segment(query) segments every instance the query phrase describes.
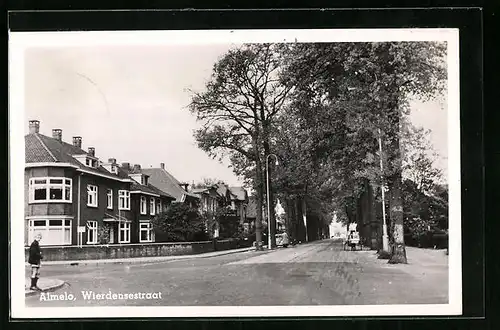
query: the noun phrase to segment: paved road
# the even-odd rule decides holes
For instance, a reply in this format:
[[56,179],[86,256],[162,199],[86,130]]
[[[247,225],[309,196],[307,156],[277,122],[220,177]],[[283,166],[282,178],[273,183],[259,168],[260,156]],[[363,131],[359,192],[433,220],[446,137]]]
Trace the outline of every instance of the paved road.
[[388,265],[373,256],[374,251],[343,251],[340,243],[329,240],[326,240],[275,251],[253,251],[215,257],[141,264],[111,264],[76,266],[56,265],[43,267],[42,276],[58,278],[70,283],[52,294],[71,300],[54,300],[46,294],[26,298],[26,305],[43,307],[62,306],[184,306],[283,305],[393,304],[410,303],[447,303],[448,269],[446,265],[427,265],[424,271],[416,265]]

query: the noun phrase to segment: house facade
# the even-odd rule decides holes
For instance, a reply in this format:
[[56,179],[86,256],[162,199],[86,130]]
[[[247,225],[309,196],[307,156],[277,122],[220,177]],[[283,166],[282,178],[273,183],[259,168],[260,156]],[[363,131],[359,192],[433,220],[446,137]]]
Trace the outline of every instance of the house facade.
[[[87,151],[82,149],[82,138],[75,135],[71,144],[63,141],[61,129],[53,129],[51,137],[40,134],[40,122],[32,119],[29,123],[29,134],[25,136],[25,244],[29,245],[37,234],[42,234],[41,245],[50,246],[73,245],[113,244],[148,242],[154,241],[154,235],[151,231],[150,221],[158,209],[162,210],[176,198],[149,184],[142,176],[138,178],[135,172],[118,165],[114,158],[103,163],[96,155],[94,147],[89,147]],[[145,215],[143,201],[146,197]]]
[[131,205],[133,222],[132,223],[132,231],[137,234],[132,237],[132,243],[151,243],[156,241],[156,237],[152,222],[152,219],[159,214],[165,212],[168,206],[175,198],[155,187],[149,183],[149,176],[142,173],[140,164],[136,164],[132,167],[127,163],[122,163],[121,170],[128,174],[130,178],[134,181],[131,186]]

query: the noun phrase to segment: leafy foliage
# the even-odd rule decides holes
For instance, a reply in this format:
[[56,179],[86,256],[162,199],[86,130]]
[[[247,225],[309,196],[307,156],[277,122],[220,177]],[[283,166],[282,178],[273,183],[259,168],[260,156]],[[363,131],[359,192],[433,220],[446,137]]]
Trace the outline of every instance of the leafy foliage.
[[184,203],[171,203],[165,212],[158,215],[152,220],[154,230],[165,240],[173,242],[198,241],[207,240],[207,237],[205,231],[205,224],[197,209],[190,206]]

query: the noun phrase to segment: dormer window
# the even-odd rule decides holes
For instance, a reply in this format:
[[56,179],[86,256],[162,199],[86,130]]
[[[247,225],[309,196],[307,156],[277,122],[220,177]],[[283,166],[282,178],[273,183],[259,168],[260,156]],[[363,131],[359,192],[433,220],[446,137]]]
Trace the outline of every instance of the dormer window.
[[133,180],[142,185],[148,185],[148,176],[141,173],[136,173],[138,174],[131,174],[129,175]]
[[114,174],[118,174],[118,166],[115,164],[104,164],[103,167],[109,172]]
[[82,154],[80,155],[73,155],[73,157],[79,161],[79,162],[88,167],[97,168],[99,167],[99,161],[98,159],[87,154]]

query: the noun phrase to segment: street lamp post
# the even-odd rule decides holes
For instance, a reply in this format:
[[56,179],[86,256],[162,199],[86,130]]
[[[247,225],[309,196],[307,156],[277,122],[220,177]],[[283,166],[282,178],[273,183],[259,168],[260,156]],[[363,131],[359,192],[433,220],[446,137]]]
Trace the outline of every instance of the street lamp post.
[[268,229],[268,249],[272,249],[271,242],[271,228],[270,224],[271,220],[271,215],[270,194],[270,188],[269,167],[269,158],[270,156],[274,156],[276,160],[275,164],[277,167],[278,163],[279,165],[278,158],[275,154],[268,154],[266,158],[266,163],[267,193],[267,198],[268,218],[268,225],[267,223]]
[[382,130],[378,129],[379,137],[378,137],[380,156],[380,164],[382,184],[381,183],[382,203],[383,225],[383,238],[382,236],[383,251],[387,252],[389,251],[388,242],[387,224],[386,221],[385,199],[385,189],[383,177],[383,167],[382,146],[381,131]]

